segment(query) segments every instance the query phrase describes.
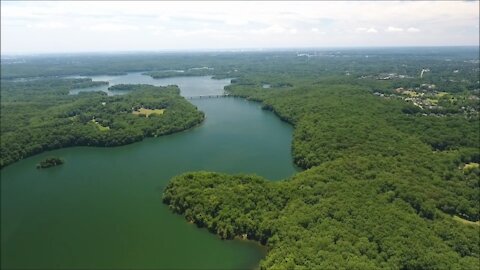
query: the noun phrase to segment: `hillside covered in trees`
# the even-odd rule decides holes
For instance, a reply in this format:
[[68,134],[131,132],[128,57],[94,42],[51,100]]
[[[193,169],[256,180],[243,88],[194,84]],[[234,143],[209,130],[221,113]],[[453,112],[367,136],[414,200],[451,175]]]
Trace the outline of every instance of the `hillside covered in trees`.
[[[279,117],[295,126],[292,153],[296,164],[306,170],[289,179],[274,183],[256,176],[242,175],[229,175],[206,172],[188,173],[174,178],[164,192],[163,199],[173,211],[184,215],[187,219],[225,239],[242,237],[256,240],[270,248],[267,256],[261,263],[261,269],[475,269],[480,267],[480,243],[478,222],[480,206],[479,169],[466,169],[469,165],[480,163],[480,137],[478,110],[478,64],[470,75],[471,88],[459,92],[437,79],[437,86],[450,95],[453,110],[422,108],[401,97],[374,94],[381,89],[388,93],[401,86],[406,87],[416,79],[394,79],[384,80],[334,75],[320,77],[308,76],[292,76],[288,73],[246,74],[235,79],[227,89],[230,94],[262,102],[264,109],[273,110]],[[460,108],[470,106],[477,112],[470,115]],[[433,83],[427,78],[414,85],[419,93],[420,83]],[[272,84],[269,88],[262,87],[265,83]]]
[[[5,166],[23,158],[48,150],[71,146],[117,146],[139,141],[146,137],[154,137],[184,130],[203,122],[204,114],[196,109],[193,105],[180,96],[179,88],[175,86],[159,87],[148,85],[121,85],[122,90],[131,92],[125,95],[109,96],[101,92],[81,93],[77,95],[68,95],[69,89],[90,86],[95,83],[88,79],[44,79],[21,82],[2,81],[1,92],[1,167]],[[140,109],[154,109],[163,110],[161,115],[155,114],[145,117],[136,113]]]
[[[187,219],[228,239],[243,235],[267,245],[271,249],[261,265],[265,269],[328,269],[336,268],[375,269],[423,269],[427,268],[440,269],[450,268],[473,269],[479,267],[479,226],[463,224],[452,219],[451,214],[473,221],[479,220],[479,170],[466,171],[462,169],[465,163],[478,162],[478,119],[469,121],[459,117],[454,125],[449,127],[447,118],[437,122],[428,122],[436,131],[432,135],[435,140],[446,140],[450,146],[449,151],[437,151],[419,130],[424,130],[425,121],[406,121],[401,109],[403,105],[397,102],[378,100],[365,89],[331,85],[324,87],[304,88],[281,94],[273,94],[264,100],[266,106],[295,125],[293,152],[297,164],[310,169],[280,183],[274,183],[252,176],[231,176],[212,173],[191,173],[174,178],[165,191],[164,200],[176,212],[184,214]],[[241,93],[234,85],[230,92]]]

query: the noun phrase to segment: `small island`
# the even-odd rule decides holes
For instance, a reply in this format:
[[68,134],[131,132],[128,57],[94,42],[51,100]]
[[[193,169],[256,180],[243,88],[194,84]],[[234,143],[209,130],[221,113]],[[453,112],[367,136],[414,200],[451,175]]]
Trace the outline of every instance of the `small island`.
[[64,163],[65,162],[61,159],[57,157],[49,157],[43,160],[38,164],[37,165],[37,169],[40,169],[47,168],[60,165]]

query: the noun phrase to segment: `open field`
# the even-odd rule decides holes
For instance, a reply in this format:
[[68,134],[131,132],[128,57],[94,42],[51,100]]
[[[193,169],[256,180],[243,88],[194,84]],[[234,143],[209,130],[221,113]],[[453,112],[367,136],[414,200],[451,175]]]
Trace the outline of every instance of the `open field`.
[[146,115],[144,116],[148,117],[153,114],[154,114],[162,115],[164,113],[165,109],[151,109],[141,108],[137,110],[132,112],[133,114],[140,115]]
[[472,163],[468,163],[464,165],[463,169],[464,173],[470,173],[472,170],[480,168],[479,163],[471,162]]
[[110,127],[106,126],[107,127],[103,126],[97,122],[93,119],[91,121],[97,126],[100,131],[106,131],[110,130]]

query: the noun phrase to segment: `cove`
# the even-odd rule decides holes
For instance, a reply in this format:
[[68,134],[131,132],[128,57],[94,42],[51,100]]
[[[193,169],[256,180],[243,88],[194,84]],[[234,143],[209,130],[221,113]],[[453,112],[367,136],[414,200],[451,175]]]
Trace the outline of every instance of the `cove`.
[[[210,99],[195,99],[190,101],[207,114],[205,122],[199,126],[187,131],[114,148],[78,147],[61,149],[40,154],[15,163],[1,170],[1,267],[11,269],[41,268],[46,269],[253,269],[267,252],[256,243],[238,240],[222,241],[217,236],[186,222],[183,216],[173,214],[161,200],[161,193],[171,177],[189,171],[204,170],[231,173],[254,173],[272,180],[279,180],[290,176],[296,172],[290,152],[291,138],[293,128],[268,111],[261,110],[260,104],[233,97]],[[216,91],[223,91],[223,86],[229,81],[213,80],[209,77],[183,77],[156,80],[157,86],[178,82],[183,95],[188,96],[211,94]],[[60,166],[38,171],[34,166],[42,159],[51,155],[63,158],[66,163]]]

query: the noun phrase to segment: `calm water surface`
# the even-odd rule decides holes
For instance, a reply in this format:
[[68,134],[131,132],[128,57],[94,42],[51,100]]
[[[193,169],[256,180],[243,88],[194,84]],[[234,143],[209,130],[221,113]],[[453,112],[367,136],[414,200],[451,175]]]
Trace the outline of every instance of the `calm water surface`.
[[[105,81],[109,82],[109,85],[103,85],[79,89],[74,89],[70,91],[70,94],[78,94],[79,92],[94,91],[102,91],[110,95],[122,94],[127,93],[120,91],[109,91],[107,87],[120,84],[148,84],[157,86],[178,85],[181,90],[182,96],[187,97],[203,95],[216,95],[223,94],[224,92],[223,88],[230,83],[230,79],[215,80],[211,79],[212,76],[178,77],[155,79],[149,76],[142,75],[143,72],[133,72],[135,73],[130,73],[120,76],[111,76],[107,75],[95,76],[88,77],[95,81]],[[70,78],[87,78],[82,76],[70,76]]]
[[[82,269],[119,269],[123,268],[148,269],[241,269],[254,268],[265,254],[265,250],[254,243],[246,241],[222,241],[217,236],[186,222],[183,217],[172,213],[161,201],[161,193],[171,177],[187,171],[206,170],[233,173],[253,173],[275,180],[283,179],[295,173],[290,152],[292,127],[281,121],[270,112],[261,110],[259,104],[229,97],[225,98],[191,100],[197,107],[206,113],[206,120],[202,125],[187,131],[114,148],[79,147],[62,149],[40,154],[16,163],[1,170],[1,268]],[[219,93],[228,82],[223,80],[212,80],[208,77],[183,77],[158,80],[162,85],[178,83],[183,94],[192,96]],[[34,165],[49,155],[60,156],[66,161],[64,165],[43,170],[37,170]],[[132,81],[132,83],[150,83],[143,81]],[[124,80],[119,77],[113,77],[118,81]],[[143,75],[147,81],[152,79]]]

